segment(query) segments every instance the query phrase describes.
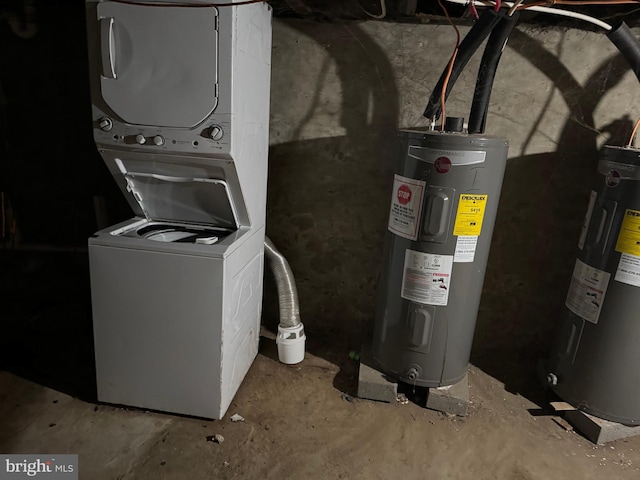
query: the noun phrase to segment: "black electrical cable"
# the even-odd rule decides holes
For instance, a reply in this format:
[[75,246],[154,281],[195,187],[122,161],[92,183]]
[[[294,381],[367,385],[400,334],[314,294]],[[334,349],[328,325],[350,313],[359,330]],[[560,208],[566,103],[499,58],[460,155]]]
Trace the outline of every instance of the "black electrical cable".
[[625,58],[636,76],[640,81],[640,42],[629,29],[625,22],[621,22],[618,26],[607,32],[607,36]]
[[479,69],[468,124],[468,133],[484,133],[488,108],[494,80],[499,62],[503,51],[509,36],[513,30],[519,18],[519,12],[516,11],[512,16],[505,16],[494,28],[487,42],[483,55]]
[[[482,43],[489,35],[498,22],[505,14],[503,9],[499,12],[489,9],[483,12],[478,20],[467,34],[461,43],[453,66],[445,94],[445,101],[457,79],[470,59]],[[425,118],[439,118],[442,108],[440,100],[445,79],[447,75],[448,65],[444,70],[432,93],[426,108],[423,114]]]

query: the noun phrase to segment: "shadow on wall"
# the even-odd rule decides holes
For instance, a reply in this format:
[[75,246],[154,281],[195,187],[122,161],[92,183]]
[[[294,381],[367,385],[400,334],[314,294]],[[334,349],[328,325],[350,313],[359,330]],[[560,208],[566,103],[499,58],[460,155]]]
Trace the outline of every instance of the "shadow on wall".
[[[346,136],[290,142],[272,147],[270,153],[267,217],[267,233],[289,261],[296,277],[303,322],[309,335],[307,350],[342,367],[335,385],[344,391],[353,389],[358,364],[347,358],[350,350],[359,351],[362,342],[370,333],[383,246],[392,180],[392,168],[396,153],[395,137],[398,118],[398,95],[392,68],[383,50],[355,23],[347,23],[331,28],[319,23],[297,21],[288,24],[322,45],[335,63],[342,89],[341,125],[346,131]],[[264,319],[269,328],[275,329],[278,315],[274,285],[267,274]],[[302,124],[296,129],[299,135],[320,101],[317,93]],[[324,76],[320,75],[315,91],[320,93]]]
[[597,162],[597,136],[607,134],[606,144],[624,145],[634,124],[627,116],[606,126],[599,133],[594,127],[594,113],[603,96],[620,81],[629,68],[625,60],[619,55],[613,56],[597,67],[584,85],[580,85],[559,59],[530,37],[516,30],[507,44],[548,77],[568,105],[571,114],[562,128],[556,151],[544,154],[511,157],[507,167],[495,229],[478,320],[471,361],[487,373],[504,382],[507,390],[525,395],[534,401],[543,399],[541,385],[537,382],[535,371],[537,359],[546,357],[555,334],[555,325],[561,315],[575,259],[577,242]]

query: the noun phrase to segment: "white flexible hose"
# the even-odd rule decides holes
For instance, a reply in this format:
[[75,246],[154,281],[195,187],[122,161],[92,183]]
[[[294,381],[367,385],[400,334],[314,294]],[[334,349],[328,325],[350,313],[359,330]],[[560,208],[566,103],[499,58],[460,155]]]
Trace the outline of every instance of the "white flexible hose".
[[[576,12],[554,8],[538,6],[525,8],[528,10],[572,18],[584,21],[598,26],[606,30],[612,30],[612,26],[598,19]],[[469,5],[469,0],[445,0],[452,4]],[[511,7],[515,5],[511,2],[502,2],[501,4],[506,7]],[[483,2],[480,3],[485,3],[490,5],[494,5],[494,2]]]
[[298,301],[298,295],[294,276],[287,260],[276,248],[269,238],[265,236],[265,255],[275,280],[278,293],[280,314],[280,325],[284,327],[297,327],[301,322]]
[[280,312],[280,320],[276,340],[279,362],[291,365],[304,361],[306,337],[300,316],[297,291],[294,277],[286,258],[277,250],[269,238],[265,236],[265,255],[275,279],[278,292]]

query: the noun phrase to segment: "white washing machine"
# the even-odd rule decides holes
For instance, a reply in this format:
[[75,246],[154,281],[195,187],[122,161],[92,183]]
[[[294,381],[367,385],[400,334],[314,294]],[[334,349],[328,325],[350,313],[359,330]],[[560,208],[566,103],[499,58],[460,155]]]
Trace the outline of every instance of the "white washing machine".
[[214,7],[215,1],[164,2],[160,1],[86,0],[94,138],[99,151],[135,213],[135,218],[98,232],[89,239],[89,251],[98,401],[215,419],[222,418],[257,353],[262,299],[263,257],[266,204],[271,37],[271,9],[266,3]]

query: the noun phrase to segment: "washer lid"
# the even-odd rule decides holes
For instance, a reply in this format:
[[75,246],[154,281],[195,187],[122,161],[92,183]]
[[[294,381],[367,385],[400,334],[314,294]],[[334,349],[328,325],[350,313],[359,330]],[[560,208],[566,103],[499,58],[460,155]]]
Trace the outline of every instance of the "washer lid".
[[213,226],[233,229],[237,229],[238,225],[237,217],[230,198],[226,182],[218,179],[206,178],[181,177],[150,173],[125,172],[124,176],[127,184],[127,189],[133,196],[148,220],[184,223]]
[[217,82],[218,46],[217,9],[213,7],[199,7],[160,5],[136,5],[106,1],[97,5],[101,44],[101,93],[104,100],[114,112],[127,123],[137,125],[191,128],[203,122],[216,108],[218,99]]

